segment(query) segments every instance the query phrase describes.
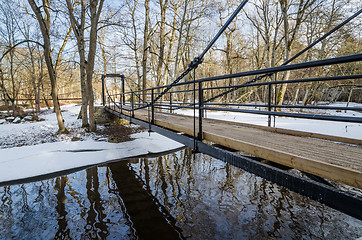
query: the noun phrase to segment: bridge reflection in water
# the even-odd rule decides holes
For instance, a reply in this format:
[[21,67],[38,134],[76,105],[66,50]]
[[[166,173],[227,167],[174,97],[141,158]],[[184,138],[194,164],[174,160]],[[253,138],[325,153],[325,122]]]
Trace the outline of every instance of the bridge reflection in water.
[[92,168],[65,176],[38,182],[0,188],[0,239],[138,239],[179,239],[266,239],[270,238],[313,239],[354,239],[362,236],[362,222],[302,196],[289,191],[254,175],[203,154],[193,155],[189,148],[178,152],[155,158],[116,162],[105,166]]

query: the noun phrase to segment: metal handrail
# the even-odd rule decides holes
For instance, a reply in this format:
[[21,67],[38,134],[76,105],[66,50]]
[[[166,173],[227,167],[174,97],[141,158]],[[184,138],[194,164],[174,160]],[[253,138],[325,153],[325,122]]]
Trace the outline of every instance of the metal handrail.
[[[272,104],[270,95],[267,104],[246,104],[224,103],[210,103],[209,100],[204,100],[200,103],[192,103],[172,104],[172,94],[191,93],[209,91],[247,87],[269,86],[269,90],[273,85],[292,83],[320,82],[333,81],[342,81],[354,79],[362,79],[362,74],[358,74],[345,76],[337,76],[297,79],[282,81],[258,82],[228,86],[210,87],[203,88],[201,84],[205,82],[224,80],[230,78],[245,77],[262,74],[272,73],[309,68],[314,67],[330,66],[335,64],[339,64],[362,61],[362,54],[356,54],[352,55],[296,64],[263,69],[232,74],[198,79],[194,81],[189,81],[175,84],[174,86],[184,86],[198,83],[200,88],[170,91],[169,100],[164,101],[161,104],[155,101],[132,104],[132,109],[123,109],[131,112],[151,107],[153,111],[158,108],[174,110],[183,108],[188,109],[195,108],[203,111],[207,110],[240,112],[258,114],[272,116],[277,116],[314,119],[333,121],[355,122],[362,123],[362,118],[354,117],[332,116],[309,114],[277,112],[271,110],[272,108],[285,109],[313,109],[336,110],[346,110],[362,111],[361,107],[343,107],[321,106],[282,105],[278,105]],[[165,85],[146,89],[126,92],[119,94],[114,94],[114,96],[119,96],[123,98],[126,95],[137,93],[144,93],[149,96],[154,100],[155,96],[155,90],[169,87],[171,85]],[[241,109],[237,109],[234,107],[255,107],[268,108],[268,111]],[[118,108],[122,109],[123,107],[112,101]],[[165,102],[171,102],[165,105]],[[154,111],[151,115],[154,116]],[[201,116],[200,121],[203,121]],[[108,97],[113,96],[109,94]],[[221,106],[228,106],[227,108]]]
[[[271,73],[304,69],[315,67],[320,67],[324,66],[340,64],[353,62],[362,61],[362,53],[357,54],[339,57],[321,60],[307,62],[290,65],[261,69],[231,74],[230,74],[198,79],[195,81],[196,83],[223,80],[227,79],[245,77],[264,74]],[[298,82],[321,81],[341,80],[350,79],[354,79],[361,78],[361,75],[352,75],[348,76],[342,76],[319,78],[314,78],[314,80],[308,79],[304,80],[302,79],[283,81],[266,82],[258,83],[251,83],[243,85],[236,85],[237,87],[267,85],[270,83],[273,84],[278,84]],[[169,87],[171,85],[164,85],[135,91],[125,92],[125,94],[135,92],[141,92],[155,90]],[[194,81],[187,81],[185,82],[180,82],[172,86],[174,87],[193,84]],[[229,86],[223,86],[226,88]]]
[[[154,87],[140,90],[124,92],[124,74],[123,76],[123,92],[119,95],[125,103],[125,96],[131,94],[132,115],[134,115],[134,111],[147,108],[152,110],[152,122],[154,122],[154,111],[155,107],[169,107],[170,111],[181,108],[198,108],[200,117],[199,120],[199,136],[202,135],[202,113],[206,110],[213,110],[222,111],[222,110],[262,114],[269,116],[268,125],[270,126],[271,116],[279,116],[316,119],[335,121],[358,122],[362,122],[361,118],[351,117],[329,116],[294,113],[290,113],[272,112],[271,109],[293,108],[304,109],[302,108],[317,109],[354,110],[360,111],[359,108],[338,107],[298,106],[276,105],[271,103],[271,86],[280,84],[310,82],[319,82],[343,80],[356,79],[362,78],[362,74],[346,76],[338,76],[298,79],[282,81],[256,82],[266,77],[280,72],[334,65],[353,62],[362,61],[362,53],[346,56],[332,58],[289,65],[288,64],[300,56],[305,52],[355,18],[362,13],[362,9],[338,25],[278,67],[267,68],[263,69],[242,72],[199,79],[191,81],[180,82],[185,76],[196,69],[202,62],[204,56],[225,30],[245,5],[248,0],[244,0],[229,18],[201,54],[192,61],[184,72],[174,81],[168,85]],[[209,106],[251,106],[248,105],[208,103],[244,87],[259,87],[262,86],[268,86],[268,105],[255,104],[254,107],[267,107],[269,111],[260,111],[240,109],[213,107]],[[202,84],[206,82],[223,80],[243,77],[254,77],[253,79],[241,84],[229,86],[220,86],[203,88]],[[172,104],[172,94],[188,93],[186,92],[193,92],[194,103],[189,103],[185,106]],[[222,90],[223,89],[229,89],[221,93],[208,99],[204,100],[204,91]],[[155,104],[167,93],[169,94],[170,104]],[[172,91],[173,87],[192,85],[191,89]],[[124,107],[118,105],[112,98],[107,89],[108,96],[115,106],[121,109]],[[140,92],[144,96],[151,96],[150,102],[140,98]],[[134,96],[138,97],[140,103],[134,106]],[[105,95],[104,88],[106,88],[104,82],[104,78],[102,75],[103,87],[103,100]],[[196,92],[198,92],[199,102],[195,104]],[[155,90],[162,91],[156,97]],[[117,74],[108,74],[107,76],[121,76]],[[196,83],[199,85],[196,90]]]

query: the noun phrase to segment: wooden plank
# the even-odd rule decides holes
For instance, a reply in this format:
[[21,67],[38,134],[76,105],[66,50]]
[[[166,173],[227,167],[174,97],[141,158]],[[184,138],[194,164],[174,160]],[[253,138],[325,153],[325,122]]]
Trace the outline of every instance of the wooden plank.
[[210,121],[228,124],[233,125],[242,126],[246,127],[259,129],[268,131],[273,132],[291,135],[296,136],[306,137],[319,139],[338,142],[356,145],[362,146],[362,140],[336,136],[329,135],[302,131],[271,127],[256,125],[244,123],[227,121],[214,119],[209,119],[205,118],[206,121]]
[[279,150],[283,152],[288,152],[293,155],[298,155],[317,160],[334,164],[340,165],[343,167],[347,167],[362,171],[362,160],[361,162],[362,151],[361,147],[354,146],[319,140],[275,133],[253,129],[224,125],[226,124],[221,125],[210,123],[205,124],[206,131],[229,137],[250,143],[256,145],[261,145],[267,148]]
[[[295,130],[271,127],[251,124],[239,122],[233,122],[225,120],[214,119],[210,118],[203,118],[203,121],[222,123],[230,125],[242,126],[245,127],[259,129],[267,131],[285,134],[296,136],[306,137],[326,140],[331,141],[344,143],[362,146],[362,140],[360,139],[356,139],[337,136],[323,134],[317,133],[307,132]],[[183,116],[187,118],[193,118],[193,116],[190,116],[171,113],[167,113],[168,115]]]
[[304,158],[300,156],[293,156],[292,154],[279,151],[241,141],[237,139],[229,138],[212,133],[204,132],[205,139],[219,144],[228,147],[242,151],[264,159],[265,159],[284,165],[322,177],[332,180],[342,182],[348,185],[356,187],[362,189],[362,172],[348,168],[342,167],[324,162],[317,161]]

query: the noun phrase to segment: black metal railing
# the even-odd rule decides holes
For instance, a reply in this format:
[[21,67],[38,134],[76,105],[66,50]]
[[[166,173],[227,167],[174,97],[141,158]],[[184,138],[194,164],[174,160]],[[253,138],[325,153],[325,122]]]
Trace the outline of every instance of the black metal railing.
[[[155,111],[167,111],[172,112],[179,109],[194,109],[194,123],[196,118],[196,109],[198,112],[199,129],[198,138],[202,141],[202,125],[203,117],[207,111],[226,111],[268,115],[268,126],[271,126],[271,117],[274,116],[312,119],[361,123],[362,119],[358,117],[316,114],[299,113],[293,112],[283,112],[282,109],[302,109],[347,110],[362,111],[360,107],[347,107],[290,105],[286,104],[277,105],[275,87],[287,84],[315,83],[354,80],[362,78],[362,74],[347,75],[339,76],[319,76],[282,81],[272,80],[272,75],[276,77],[278,73],[290,71],[318,69],[320,67],[329,67],[336,65],[362,61],[362,54],[357,54],[289,65],[287,65],[317,44],[347,24],[362,13],[362,8],[357,12],[319,38],[289,59],[284,62],[281,66],[212,77],[199,79],[195,80],[195,72],[197,68],[203,61],[205,55],[249,0],[244,0],[217,33],[201,54],[190,63],[187,69],[170,84],[141,90],[132,90],[129,84],[129,91],[125,93],[125,79],[124,75],[114,74],[102,75],[103,86],[103,105],[107,102],[110,108],[128,112],[134,117],[135,110],[146,109],[150,112],[148,116],[150,124],[155,122]],[[237,91],[242,91],[247,88],[262,88],[263,86],[268,96],[264,104],[246,104],[235,101],[219,102],[223,99]],[[105,83],[105,77],[121,77],[122,81],[121,93],[116,92],[111,95]],[[237,79],[236,81],[242,83],[233,85],[221,84],[217,86],[205,86],[211,82],[215,83],[229,79]],[[181,82],[186,76],[193,73],[193,81],[189,81]],[[261,108],[260,110],[244,109],[247,107]]]
[[[176,110],[183,109],[193,109],[198,112],[198,140],[202,140],[202,125],[204,116],[206,111],[222,111],[246,113],[265,115],[269,116],[267,125],[271,125],[270,120],[272,116],[310,119],[332,121],[336,121],[362,123],[362,117],[333,115],[313,114],[304,113],[282,110],[289,109],[312,109],[344,111],[362,111],[361,107],[314,105],[293,105],[289,104],[277,105],[275,102],[275,90],[273,96],[271,90],[275,85],[307,83],[318,82],[316,83],[340,81],[339,82],[362,79],[362,74],[347,75],[341,76],[318,77],[280,81],[257,82],[227,86],[209,87],[202,87],[208,82],[214,82],[223,81],[229,79],[238,79],[240,83],[245,78],[265,74],[276,74],[280,72],[314,68],[319,67],[324,67],[362,61],[362,54],[356,54],[347,56],[290,65],[244,72],[207,78],[198,79],[174,84],[172,89],[160,96],[170,85],[159,86],[142,90],[125,91],[123,83],[122,92],[118,93],[110,94],[106,86],[107,100],[108,107],[118,111],[130,113],[134,117],[135,111],[143,109],[149,111],[149,123],[155,123],[155,111],[172,113]],[[215,102],[217,93],[226,89],[231,89],[258,88],[266,85],[268,92],[268,101],[263,104],[256,104],[224,101],[222,102]],[[206,100],[206,95],[211,97]],[[251,107],[259,109],[248,109]],[[146,99],[141,98],[146,95]],[[198,101],[194,103],[194,98]],[[219,99],[223,99],[220,95]]]

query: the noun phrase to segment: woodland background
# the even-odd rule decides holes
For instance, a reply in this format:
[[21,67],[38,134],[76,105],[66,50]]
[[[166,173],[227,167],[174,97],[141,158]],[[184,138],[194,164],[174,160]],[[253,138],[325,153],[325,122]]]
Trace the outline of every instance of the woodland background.
[[[14,115],[18,114],[19,105],[33,107],[35,114],[40,111],[40,106],[52,106],[55,99],[78,98],[82,103],[82,114],[83,126],[89,126],[94,129],[92,111],[94,104],[93,99],[101,101],[101,74],[112,73],[120,73],[126,76],[128,87],[134,90],[169,84],[181,73],[185,70],[194,57],[199,55],[241,2],[226,0],[125,0],[121,1],[101,0],[90,1],[82,0],[45,0],[41,1],[27,0],[0,0],[0,103],[2,110],[7,110]],[[355,0],[251,0],[205,57],[202,65],[196,70],[197,78],[201,78],[278,66],[298,52],[362,8],[362,2]],[[351,101],[362,103],[362,79],[341,82],[303,83],[296,85],[285,85],[275,88],[277,104],[316,104],[320,102]],[[362,16],[358,17],[291,63],[303,62],[354,54],[362,52],[361,34],[362,26]],[[362,62],[354,63],[289,72],[271,77],[279,80],[323,76],[362,74]],[[267,92],[265,88],[242,89],[222,99],[239,103],[251,101],[266,102]],[[219,82],[209,82],[207,86],[240,84],[251,79],[241,78]],[[116,92],[120,85],[115,78],[109,88]],[[208,93],[207,98],[218,93]],[[87,105],[89,110],[89,121],[87,117]],[[60,130],[62,119],[58,119]],[[192,76],[187,76],[185,80],[190,80]],[[266,78],[262,81],[271,81]]]

